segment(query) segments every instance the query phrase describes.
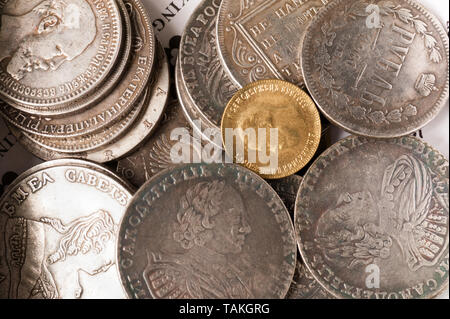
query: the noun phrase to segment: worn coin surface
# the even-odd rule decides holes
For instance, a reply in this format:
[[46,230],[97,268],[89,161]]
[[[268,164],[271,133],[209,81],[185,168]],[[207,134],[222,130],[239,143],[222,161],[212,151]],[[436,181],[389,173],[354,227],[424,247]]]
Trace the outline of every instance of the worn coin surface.
[[254,173],[240,166],[231,164],[192,164],[179,166],[162,172],[154,177],[141,188],[128,208],[119,232],[118,251],[118,265],[124,287],[131,298],[178,298],[182,299],[201,298],[284,298],[292,281],[296,259],[295,237],[287,210],[279,197],[267,183]]
[[290,214],[293,219],[294,215],[295,205],[297,195],[302,179],[302,177],[298,175],[292,175],[287,177],[279,179],[269,180],[268,182],[270,186],[274,189],[283,201]]
[[[168,106],[163,118],[155,132],[136,152],[128,155],[117,162],[116,173],[138,188],[142,186],[145,182],[158,173],[166,169],[181,163],[189,163],[193,162],[195,158],[200,159],[202,154],[202,148],[198,138],[194,137],[193,131],[183,114],[180,104],[176,101],[172,101]],[[180,161],[173,161],[179,158],[172,158],[171,152],[176,145],[178,145],[177,151],[186,146],[189,151],[188,154],[180,154]],[[171,138],[176,136],[176,140]],[[183,134],[182,138],[179,134]]]
[[329,0],[311,0],[307,1],[289,0],[223,0],[218,16],[217,27],[217,41],[220,49],[219,53],[229,74],[239,87],[247,85],[258,80],[275,78],[288,81],[300,86],[304,85],[301,67],[301,55],[303,39],[310,21],[317,15],[320,9],[328,4]]
[[[122,37],[122,24],[118,7],[115,0],[98,1],[94,0],[47,0],[41,1],[15,0],[13,1],[3,1],[1,5],[0,54],[0,95],[20,109],[31,113],[52,115],[74,111],[72,104],[66,104],[95,89],[107,77],[119,54]],[[59,107],[60,102],[63,106]]]
[[335,299],[331,294],[324,289],[312,275],[302,261],[300,256],[297,256],[297,264],[294,276],[293,282],[292,282],[286,297],[286,299]]
[[[293,84],[279,80],[262,80],[246,86],[235,94],[228,104],[224,113],[221,127],[223,143],[226,152],[236,163],[240,163],[267,179],[276,179],[289,176],[297,172],[309,162],[317,150],[320,141],[321,131],[321,124],[319,114],[314,103],[306,93]],[[276,163],[265,159],[264,157],[276,157]]]
[[115,266],[116,260],[116,240],[119,224],[132,195],[128,187],[116,176],[101,166],[82,161],[72,160],[60,160],[39,165],[26,172],[17,179],[0,200],[0,230],[5,235],[0,237],[0,298],[26,299],[45,298],[51,299],[64,298],[72,299],[77,298],[126,298]]
[[[103,83],[93,91],[74,101],[68,102],[68,104],[80,104],[76,106],[71,105],[70,107],[80,109],[94,105],[99,102],[115,88],[128,65],[132,45],[131,24],[127,9],[123,2],[119,1],[118,3],[122,18],[123,30],[122,48],[113,69]],[[31,114],[20,110],[0,100],[0,113],[5,119],[25,132],[51,137],[60,136],[61,134],[42,129],[41,125],[50,125],[53,117]],[[70,136],[70,133],[63,136]]]
[[295,214],[295,223],[301,255],[308,268],[321,285],[338,298],[386,298],[390,299],[411,298],[433,298],[448,288],[449,191],[449,172],[448,159],[419,139],[412,137],[380,140],[351,136],[338,142],[319,157],[304,177],[297,199]]
[[430,122],[444,106],[448,99],[449,85],[449,46],[447,33],[439,20],[417,2],[411,0],[375,1],[338,0],[324,8],[313,21],[305,37],[302,55],[302,64],[306,84],[312,96],[325,116],[344,129],[358,135],[382,138],[402,136],[413,132]]
[[154,63],[156,51],[156,42],[149,17],[140,0],[128,0],[124,2],[130,16],[132,27],[132,50],[129,63],[119,82],[112,92],[99,102],[93,106],[80,112],[61,117],[35,116],[25,112],[17,112],[12,108],[8,108],[3,112],[11,123],[22,128],[26,127],[25,131],[42,136],[55,137],[69,137],[78,136],[94,132],[120,119],[132,109],[142,92],[146,89],[150,76],[154,70]]
[[219,131],[222,115],[228,101],[238,89],[233,83],[224,69],[218,55],[216,41],[216,17],[222,0],[205,0],[200,3],[188,22],[181,40],[179,57],[182,80],[186,88],[186,92],[202,119],[207,122],[209,126],[215,126]]
[[176,64],[175,71],[175,80],[178,99],[186,119],[189,123],[193,129],[195,133],[199,134],[199,135],[203,141],[212,143],[217,149],[222,149],[222,139],[220,129],[215,125],[209,121],[205,119],[202,115],[200,110],[196,107],[194,101],[190,98],[184,81],[181,74],[180,59],[178,59]]
[[77,158],[84,159],[100,163],[105,163],[119,158],[139,147],[154,130],[163,113],[168,97],[169,84],[170,80],[167,59],[163,51],[160,52],[164,55],[160,59],[162,63],[158,63],[158,69],[156,73],[156,82],[147,83],[147,88],[146,95],[140,96],[145,100],[143,110],[133,123],[129,129],[109,144],[98,147],[91,150],[78,153],[66,153],[52,150],[48,148],[38,144],[28,136],[12,125],[8,125],[8,127],[18,140],[29,152],[42,159],[47,160],[51,160],[63,158]]

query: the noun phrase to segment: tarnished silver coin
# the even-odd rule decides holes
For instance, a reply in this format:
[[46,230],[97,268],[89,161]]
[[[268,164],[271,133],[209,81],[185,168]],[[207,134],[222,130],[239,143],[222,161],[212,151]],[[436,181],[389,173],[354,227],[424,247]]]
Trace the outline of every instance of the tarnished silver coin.
[[29,113],[53,115],[75,111],[74,106],[66,103],[74,100],[98,87],[107,76],[115,63],[120,51],[122,36],[122,24],[117,3],[113,0],[98,1],[92,0],[10,0],[3,1],[1,6],[0,43],[0,95],[20,109]]
[[214,124],[207,120],[203,117],[200,110],[196,107],[194,102],[190,98],[186,87],[181,74],[180,60],[178,59],[176,64],[175,73],[175,81],[176,85],[177,95],[185,117],[195,132],[201,136],[201,138],[213,144],[216,148],[221,149],[223,148],[222,142],[222,138],[220,129]]
[[269,185],[274,189],[283,201],[291,216],[294,217],[295,204],[297,195],[302,179],[302,177],[298,175],[293,175],[284,178],[278,179],[268,180]]
[[119,158],[139,147],[145,140],[156,128],[157,124],[161,118],[168,98],[168,93],[170,81],[169,77],[168,62],[164,52],[162,51],[161,63],[157,63],[158,66],[156,74],[155,83],[151,82],[147,84],[147,89],[141,97],[144,101],[143,109],[139,115],[134,121],[127,131],[108,144],[87,151],[76,153],[66,153],[52,150],[37,143],[28,136],[12,125],[8,125],[8,127],[22,145],[30,152],[41,159],[50,160],[65,158],[79,158],[101,163],[109,162]]
[[[95,105],[107,96],[115,88],[129,63],[132,42],[131,23],[127,9],[123,1],[119,1],[118,4],[122,18],[123,32],[122,47],[116,62],[108,77],[102,83],[99,87],[80,98],[74,101],[71,101],[66,104],[79,104],[69,106],[73,109],[80,109]],[[24,112],[0,100],[0,115],[12,124],[24,131],[33,134],[51,137],[63,135],[65,137],[71,136],[73,132],[67,131],[58,133],[54,131],[61,131],[54,126],[53,129],[47,129],[52,126],[53,117],[49,116],[37,115]],[[58,117],[63,117],[66,115],[62,115]]]
[[[327,299],[332,298],[332,295],[322,288],[307,269],[298,254],[297,258],[297,262],[293,280],[286,296],[287,299]],[[302,179],[302,177],[298,175],[293,175],[285,178],[274,180],[269,180],[268,182],[282,199],[292,218],[294,217],[295,205],[297,195]]]
[[220,49],[219,53],[222,58],[225,67],[236,84],[242,87],[259,80],[276,79],[284,80],[303,87],[303,77],[301,67],[301,55],[303,39],[310,21],[317,15],[321,8],[328,4],[329,0],[311,0],[307,1],[289,0],[223,0],[217,20],[217,40]]
[[[11,123],[22,128],[26,126],[28,132],[43,136],[64,138],[88,134],[102,129],[126,115],[133,107],[143,91],[147,88],[147,84],[155,68],[156,41],[148,14],[140,0],[125,0],[124,3],[130,16],[132,28],[132,49],[129,62],[123,74],[114,89],[98,103],[77,113],[62,116],[35,116],[26,112],[16,112],[10,109],[4,112]],[[18,126],[16,122],[22,122]]]
[[324,289],[312,275],[302,261],[300,256],[297,256],[297,264],[294,276],[293,282],[292,282],[286,297],[286,299],[335,299],[331,294]]
[[64,298],[71,299],[126,298],[115,266],[116,260],[116,239],[120,221],[132,196],[130,189],[116,176],[101,166],[82,161],[72,160],[60,160],[39,165],[24,173],[11,185],[0,200],[0,227],[2,235],[0,239],[0,298],[25,299],[47,298],[51,299]]
[[140,189],[129,206],[119,231],[118,250],[118,265],[123,284],[129,296],[133,298],[177,298],[181,299],[202,298],[283,298],[286,294],[293,277],[297,253],[292,223],[282,201],[269,185],[253,172],[236,165],[212,164],[192,164],[179,166],[162,172],[151,179]]
[[351,136],[338,142],[319,157],[304,177],[297,198],[295,214],[295,223],[301,255],[309,270],[324,288],[338,298],[368,298],[372,299],[433,298],[448,289],[449,227],[449,168],[448,159],[419,139],[411,137],[380,140]]
[[[183,163],[193,162],[194,158],[201,158],[202,149],[199,141],[194,136],[193,131],[183,114],[180,104],[176,101],[172,101],[168,106],[163,118],[155,132],[145,144],[140,147],[137,151],[117,161],[116,173],[137,187],[141,186],[148,180],[158,173],[166,169],[181,163],[179,162],[174,162],[172,158],[171,153],[175,145],[178,144],[178,151],[185,146],[190,150],[188,154],[183,154],[188,158],[181,158]],[[183,132],[185,137],[189,137],[189,140],[179,136]],[[172,134],[175,134],[178,139],[173,141]]]
[[417,2],[410,0],[375,1],[353,0],[337,0],[322,10],[311,24],[305,37],[302,55],[302,66],[306,84],[312,96],[325,116],[343,129],[356,134],[370,137],[385,138],[402,136],[414,132],[429,123],[439,112],[448,100],[449,86],[449,45],[447,32],[438,19]]
[[180,65],[180,70],[187,94],[203,120],[209,123],[209,126],[215,126],[219,131],[222,116],[227,103],[238,89],[233,83],[224,69],[217,52],[216,35],[216,28],[217,14],[222,0],[204,0],[199,3],[197,8],[187,23],[185,30],[181,39],[179,55]]

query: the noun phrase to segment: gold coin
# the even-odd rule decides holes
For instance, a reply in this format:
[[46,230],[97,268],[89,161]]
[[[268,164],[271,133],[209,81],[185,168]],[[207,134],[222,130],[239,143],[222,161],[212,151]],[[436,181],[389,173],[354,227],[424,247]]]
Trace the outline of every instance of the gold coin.
[[321,135],[321,125],[319,112],[311,98],[302,90],[293,84],[279,80],[263,80],[251,84],[238,91],[229,102],[222,117],[221,129],[224,148],[227,154],[236,163],[240,164],[267,179],[276,179],[290,176],[304,167],[312,158],[317,150]]

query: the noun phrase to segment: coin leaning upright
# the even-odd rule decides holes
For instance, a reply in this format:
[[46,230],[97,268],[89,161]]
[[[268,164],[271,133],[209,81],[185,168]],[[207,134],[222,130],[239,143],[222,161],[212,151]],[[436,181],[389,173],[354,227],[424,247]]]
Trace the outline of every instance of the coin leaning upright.
[[338,298],[398,299],[421,298],[433,298],[448,288],[449,197],[449,162],[438,152],[418,138],[406,137],[391,139],[373,139],[351,136],[340,141],[323,153],[312,166],[304,177],[297,198],[295,214],[295,224],[301,255],[308,268],[321,285]]
[[238,91],[229,102],[223,115],[221,126],[222,138],[225,151],[235,163],[239,163],[267,179],[276,179],[286,177],[297,172],[307,164],[313,157],[319,145],[321,134],[321,124],[319,112],[310,97],[302,90],[293,84],[279,80],[262,80],[249,85]]
[[124,287],[131,298],[162,298],[185,299],[238,298],[242,299],[257,298],[283,298],[286,294],[293,277],[297,252],[292,222],[282,201],[269,185],[254,173],[238,165],[210,164],[190,164],[175,167],[161,172],[146,183],[138,192],[129,206],[121,226],[118,244],[118,265]]
[[0,227],[2,235],[0,241],[0,298],[25,299],[31,298],[60,299],[70,299],[121,298],[125,297],[115,265],[116,261],[116,237],[121,219],[132,196],[130,188],[118,177],[101,166],[89,162],[74,160],[58,160],[39,165],[19,176],[0,200]]
[[238,89],[233,83],[224,69],[221,62],[217,51],[216,36],[216,28],[217,14],[222,0],[203,0],[199,4],[195,11],[187,23],[185,30],[181,39],[179,54],[181,80],[185,84],[187,96],[190,98],[201,117],[205,122],[219,130],[222,115],[228,101]]
[[302,41],[309,23],[320,10],[329,3],[329,0],[311,0],[307,1],[289,0],[223,0],[217,20],[217,40],[220,56],[226,69],[237,86],[242,87],[256,81],[276,78],[290,82],[300,86],[304,86],[301,64]]
[[[21,110],[36,114],[54,115],[74,111],[70,102],[92,91],[101,84],[110,72],[120,51],[122,36],[122,25],[118,6],[114,0],[101,1],[83,0],[47,0],[38,2],[34,1],[15,0],[4,2],[2,6],[0,38],[0,96]],[[64,105],[60,109],[59,104]]]
[[429,123],[440,111],[448,100],[449,86],[449,45],[447,33],[439,20],[421,5],[412,0],[377,1],[337,0],[320,11],[309,27],[304,41],[302,55],[302,65],[305,81],[309,91],[324,115],[337,125],[350,132],[368,137],[385,138],[402,136],[414,132]]

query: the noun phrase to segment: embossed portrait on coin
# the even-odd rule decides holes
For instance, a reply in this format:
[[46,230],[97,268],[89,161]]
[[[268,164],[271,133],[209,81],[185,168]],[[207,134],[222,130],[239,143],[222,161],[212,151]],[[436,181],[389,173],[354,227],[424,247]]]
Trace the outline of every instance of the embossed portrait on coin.
[[[83,294],[82,276],[94,276],[107,271],[114,265],[115,239],[117,228],[111,216],[108,212],[100,210],[88,216],[79,218],[66,225],[56,218],[43,217],[38,221],[17,217],[10,218],[6,224],[4,232],[6,263],[9,269],[9,292],[7,297],[13,299],[38,298],[53,299],[60,298],[68,293],[74,298],[81,298]],[[69,292],[63,290],[72,289],[76,287],[75,291]],[[55,251],[48,247],[56,245]],[[59,239],[55,241],[55,231]]]
[[448,207],[445,203],[445,199],[433,192],[431,171],[420,161],[409,155],[403,155],[385,169],[382,183],[379,194],[372,194],[365,190],[354,194],[343,193],[335,206],[324,213],[319,220],[317,230],[317,243],[324,252],[325,257],[331,261],[349,268],[376,263],[380,260],[393,258],[392,251],[394,245],[398,245],[402,253],[404,261],[411,271],[418,271],[421,267],[435,265],[448,245]]
[[[198,183],[187,191],[185,195],[181,197],[177,214],[173,226],[173,244],[183,253],[153,252],[148,252],[148,264],[144,272],[144,277],[149,289],[155,298],[164,298],[171,294],[175,294],[177,298],[253,298],[251,279],[244,275],[244,271],[232,264],[233,259],[238,258],[243,249],[247,235],[251,233],[251,228],[246,218],[246,209],[239,193],[235,189],[221,181]],[[169,278],[163,285],[156,279],[161,271]]]
[[4,8],[1,16],[0,35],[0,61],[4,66],[6,70],[14,79],[19,80],[36,71],[50,71],[58,69],[65,61],[72,61],[83,53],[94,40],[97,32],[94,12],[86,0],[50,0],[42,1],[16,0],[8,3]]

